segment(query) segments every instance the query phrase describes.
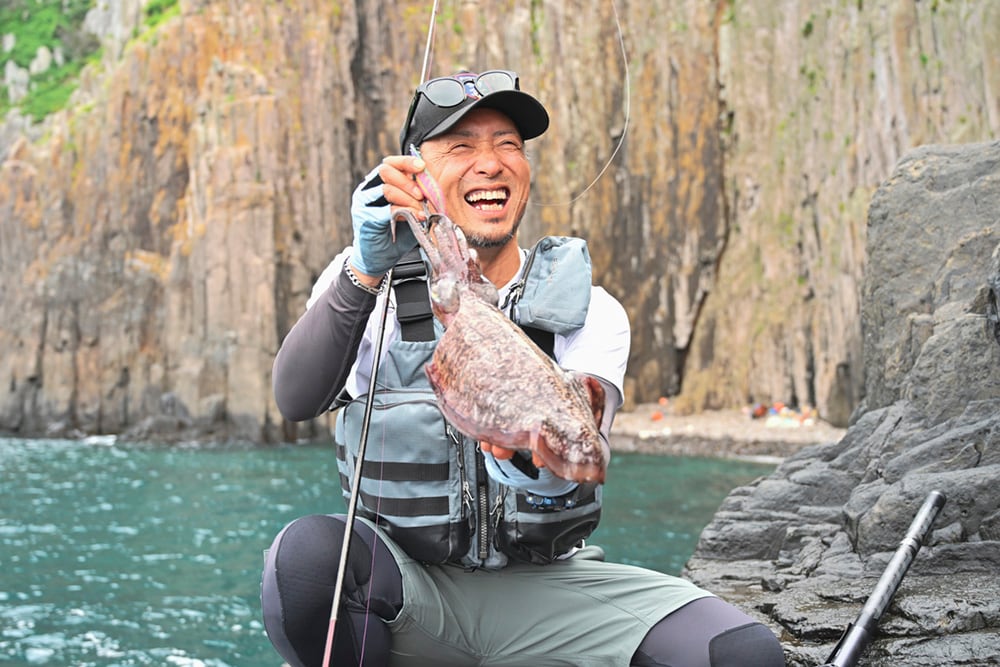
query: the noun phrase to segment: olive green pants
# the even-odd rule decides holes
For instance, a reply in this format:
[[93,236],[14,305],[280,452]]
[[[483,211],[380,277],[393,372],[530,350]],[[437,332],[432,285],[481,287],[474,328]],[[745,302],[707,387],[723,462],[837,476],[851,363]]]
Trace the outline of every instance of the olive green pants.
[[397,561],[403,579],[403,609],[389,625],[392,633],[391,665],[411,667],[481,666],[538,667],[626,667],[650,628],[666,616],[692,600],[712,595],[684,580],[637,567],[588,559],[586,550],[572,558],[545,565],[513,564],[499,571],[469,571],[453,566],[426,565],[409,559],[397,545],[382,535]]

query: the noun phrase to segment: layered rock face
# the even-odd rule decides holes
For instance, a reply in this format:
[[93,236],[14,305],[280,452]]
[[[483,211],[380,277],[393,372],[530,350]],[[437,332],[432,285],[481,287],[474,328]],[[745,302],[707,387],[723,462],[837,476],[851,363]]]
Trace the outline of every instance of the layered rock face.
[[1000,142],[961,146],[927,146],[908,153],[874,195],[868,219],[868,264],[861,309],[868,374],[864,402],[842,441],[808,448],[784,462],[773,475],[731,493],[703,534],[685,573],[697,583],[743,603],[782,635],[791,666],[822,664],[847,623],[853,621],[925,496],[936,488],[949,498],[932,533],[906,577],[864,664],[886,666],[1000,665],[1000,475],[1000,230]]
[[[945,3],[686,0],[668,3],[579,0],[508,2],[444,0],[438,17],[431,75],[497,66],[517,70],[523,87],[543,99],[554,121],[549,132],[528,146],[534,169],[534,201],[522,226],[525,245],[543,234],[576,234],[588,238],[598,280],[627,306],[634,332],[627,387],[630,400],[647,401],[669,394],[680,409],[723,408],[770,400],[816,405],[825,419],[843,426],[864,392],[858,296],[865,263],[865,210],[872,192],[904,150],[920,143],[982,140],[1000,134],[1000,66],[992,40],[1000,31],[1000,4],[970,1]],[[398,129],[419,76],[430,3],[382,1],[266,3],[181,0],[179,16],[131,40],[143,2],[102,2],[89,25],[107,40],[104,66],[87,71],[71,108],[30,130],[16,116],[0,133],[0,350],[0,430],[23,434],[128,432],[137,437],[229,435],[257,440],[293,439],[325,432],[325,425],[283,423],[270,396],[270,365],[281,339],[301,312],[311,284],[330,258],[350,241],[349,198],[356,183],[384,154],[398,150]]]

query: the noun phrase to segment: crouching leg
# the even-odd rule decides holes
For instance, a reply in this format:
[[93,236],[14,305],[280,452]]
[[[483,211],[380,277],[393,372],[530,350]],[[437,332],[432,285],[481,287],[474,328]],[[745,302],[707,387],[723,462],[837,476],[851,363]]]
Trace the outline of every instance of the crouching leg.
[[770,629],[731,605],[717,598],[705,597],[691,602],[667,616],[651,628],[632,659],[631,667],[784,667],[785,661],[780,644]]
[[[261,600],[266,632],[278,653],[293,667],[315,667],[321,665],[324,653],[336,576],[346,525],[343,516],[311,515],[293,521],[278,534],[267,553],[261,587]],[[402,606],[402,584],[400,572],[390,552],[368,525],[357,522],[354,529],[343,586],[343,601],[339,610],[331,664],[383,665],[388,662],[391,635],[384,621],[396,618]]]

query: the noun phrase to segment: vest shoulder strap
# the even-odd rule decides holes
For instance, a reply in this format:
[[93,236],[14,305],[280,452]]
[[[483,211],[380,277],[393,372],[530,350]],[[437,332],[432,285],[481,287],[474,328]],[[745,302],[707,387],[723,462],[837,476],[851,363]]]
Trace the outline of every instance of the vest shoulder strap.
[[[426,267],[418,249],[416,248],[404,256],[394,267],[392,287],[395,293],[397,306],[397,318],[400,324],[402,339],[408,341],[429,341],[435,338],[433,316],[427,284],[428,277]],[[521,328],[535,344],[551,358],[554,354],[554,333],[536,327],[525,326]]]
[[554,339],[555,333],[531,326],[520,326],[524,332],[538,347],[550,357],[554,357]]
[[409,341],[429,341],[435,338],[432,312],[428,293],[426,267],[418,249],[416,247],[401,258],[394,268],[392,287],[395,293],[397,306],[397,318],[400,324],[402,339]]

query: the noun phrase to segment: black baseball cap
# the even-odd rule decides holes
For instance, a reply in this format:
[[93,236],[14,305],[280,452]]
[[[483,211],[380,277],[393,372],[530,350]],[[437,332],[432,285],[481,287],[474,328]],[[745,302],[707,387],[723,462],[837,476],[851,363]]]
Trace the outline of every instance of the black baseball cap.
[[400,134],[401,152],[407,154],[411,144],[417,147],[424,141],[445,133],[473,109],[486,108],[498,110],[510,118],[525,141],[544,134],[549,124],[549,116],[542,104],[532,96],[519,90],[519,79],[515,73],[504,70],[491,70],[480,74],[461,72],[451,76],[431,79],[417,88],[405,123]]

